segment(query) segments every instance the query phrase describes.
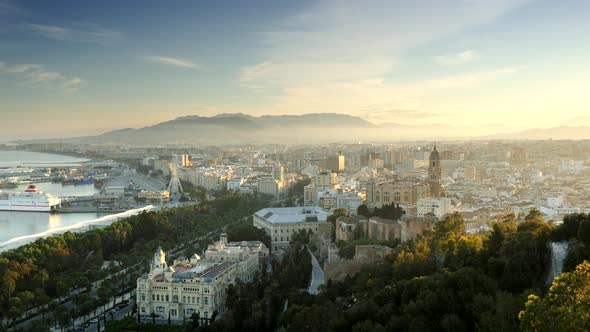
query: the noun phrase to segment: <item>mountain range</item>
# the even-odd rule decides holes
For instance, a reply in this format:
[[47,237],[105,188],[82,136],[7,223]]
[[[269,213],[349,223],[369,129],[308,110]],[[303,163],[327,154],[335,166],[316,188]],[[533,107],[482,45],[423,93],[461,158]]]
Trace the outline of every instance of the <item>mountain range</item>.
[[123,143],[145,145],[184,143],[189,144],[232,144],[255,143],[288,143],[309,144],[340,142],[372,141],[376,142],[408,140],[487,139],[590,139],[590,127],[580,126],[563,126],[545,129],[534,129],[518,132],[489,135],[474,135],[472,130],[443,124],[411,125],[388,123],[377,125],[358,117],[344,114],[330,113],[318,113],[298,115],[273,115],[253,116],[240,113],[230,114],[224,113],[209,117],[193,115],[181,117],[154,125],[136,129],[129,128],[111,131],[95,136],[71,138],[62,141],[89,143]]

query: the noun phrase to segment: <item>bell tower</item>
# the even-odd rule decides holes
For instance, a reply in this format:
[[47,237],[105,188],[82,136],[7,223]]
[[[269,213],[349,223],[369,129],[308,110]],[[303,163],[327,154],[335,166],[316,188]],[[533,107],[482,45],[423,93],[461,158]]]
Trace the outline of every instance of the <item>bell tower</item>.
[[159,246],[153,257],[152,264],[151,262],[150,269],[150,275],[157,275],[161,273],[165,270],[167,266],[166,261],[166,256],[165,252]]
[[430,188],[430,193],[432,197],[440,197],[443,195],[442,190],[442,170],[439,152],[438,152],[435,143],[433,150],[430,155],[429,161],[428,176],[428,181]]

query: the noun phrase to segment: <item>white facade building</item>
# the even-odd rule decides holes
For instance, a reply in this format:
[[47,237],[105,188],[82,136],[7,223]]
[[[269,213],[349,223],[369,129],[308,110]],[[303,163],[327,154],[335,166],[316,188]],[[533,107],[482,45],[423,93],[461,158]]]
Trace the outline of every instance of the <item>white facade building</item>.
[[292,235],[302,230],[310,230],[313,232],[318,232],[319,227],[326,223],[328,216],[332,213],[317,206],[315,207],[295,207],[273,208],[267,208],[257,211],[253,217],[253,225],[258,228],[264,229],[271,238],[271,252],[278,252],[280,248],[284,250],[288,249]]
[[445,214],[451,213],[452,207],[451,199],[446,197],[429,197],[418,200],[417,205],[417,214],[419,217],[423,217],[427,214],[430,213],[434,214],[437,218],[441,218]]
[[164,251],[159,247],[154,255],[150,267],[150,272],[137,279],[137,304],[140,315],[147,318],[153,313],[164,318],[170,317],[172,321],[184,321],[190,319],[193,313],[198,313],[201,318],[210,318],[215,311],[221,314],[225,311],[225,300],[226,290],[228,286],[235,283],[237,279],[247,282],[252,280],[260,268],[261,257],[268,257],[268,251],[267,247],[258,241],[234,243],[227,243],[227,238],[223,233],[221,239],[218,243],[209,246],[203,259],[195,254],[189,260],[182,257],[174,261],[173,266],[168,266]]

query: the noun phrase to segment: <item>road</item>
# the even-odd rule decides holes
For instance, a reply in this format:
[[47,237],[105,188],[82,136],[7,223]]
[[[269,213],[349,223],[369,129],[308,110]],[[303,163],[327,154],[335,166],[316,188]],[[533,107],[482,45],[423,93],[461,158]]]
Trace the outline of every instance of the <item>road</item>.
[[[135,301],[131,300],[128,305],[120,310],[116,311],[112,311],[113,315],[112,317],[107,312],[107,321],[114,320],[120,320],[129,315],[131,312],[133,308],[134,302]],[[98,329],[98,323],[94,323],[89,326],[89,327],[85,329],[85,332],[99,332]],[[105,329],[104,319],[100,319],[100,331],[104,331]],[[124,295],[130,296],[130,292]]]
[[315,257],[308,248],[308,252],[310,253],[312,265],[312,276],[309,288],[308,289],[308,293],[314,295],[318,294],[320,285],[323,285],[324,281],[324,274],[322,269],[319,263]]

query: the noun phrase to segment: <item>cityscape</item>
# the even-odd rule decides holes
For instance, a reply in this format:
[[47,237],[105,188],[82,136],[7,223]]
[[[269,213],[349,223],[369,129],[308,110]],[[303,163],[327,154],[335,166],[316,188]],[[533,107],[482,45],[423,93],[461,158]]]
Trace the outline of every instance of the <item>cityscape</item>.
[[293,1],[97,2],[0,0],[0,332],[244,331],[590,331],[590,125],[586,95],[587,11],[590,5],[578,0],[560,6],[547,0],[473,1]]

